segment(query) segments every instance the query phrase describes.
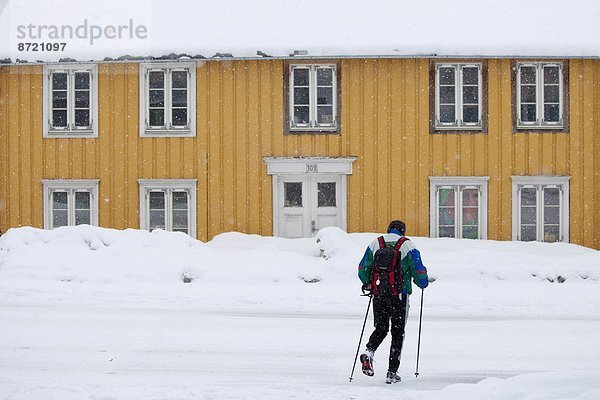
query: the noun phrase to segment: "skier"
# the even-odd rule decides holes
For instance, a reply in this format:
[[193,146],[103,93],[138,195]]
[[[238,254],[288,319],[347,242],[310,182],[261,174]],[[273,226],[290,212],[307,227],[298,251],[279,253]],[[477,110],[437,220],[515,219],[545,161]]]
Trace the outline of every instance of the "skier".
[[373,298],[374,330],[370,337],[365,350],[360,357],[363,373],[368,376],[374,376],[373,363],[374,353],[387,335],[391,319],[391,345],[389,357],[389,364],[386,380],[388,384],[400,382],[401,378],[397,373],[400,363],[401,354],[405,331],[405,326],[409,308],[409,296],[412,292],[411,277],[417,286],[423,289],[428,286],[427,270],[423,264],[419,252],[411,241],[405,237],[406,226],[404,222],[398,220],[390,221],[387,234],[379,237],[368,246],[358,268],[358,275],[363,284],[362,288],[363,292],[372,292]]

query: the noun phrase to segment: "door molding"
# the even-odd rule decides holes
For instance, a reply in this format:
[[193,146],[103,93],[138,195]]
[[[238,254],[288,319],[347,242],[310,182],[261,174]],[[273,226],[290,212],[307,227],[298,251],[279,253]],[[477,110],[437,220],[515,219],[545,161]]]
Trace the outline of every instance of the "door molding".
[[347,175],[352,174],[352,164],[358,157],[338,157],[334,158],[328,157],[264,157],[263,159],[267,166],[267,174],[272,176],[273,232],[273,236],[279,236],[280,217],[279,212],[280,208],[278,191],[281,177],[287,175],[339,175],[341,180],[341,193],[342,203],[340,206],[341,219],[342,223],[341,229],[347,230]]

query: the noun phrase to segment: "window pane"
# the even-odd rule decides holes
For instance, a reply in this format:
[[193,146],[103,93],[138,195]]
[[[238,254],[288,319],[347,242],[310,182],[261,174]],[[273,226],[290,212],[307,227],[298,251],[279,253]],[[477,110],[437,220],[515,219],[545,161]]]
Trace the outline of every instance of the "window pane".
[[455,201],[454,196],[455,190],[450,188],[446,188],[442,189],[439,189],[439,205],[442,206],[453,206],[455,205]]
[[478,85],[479,81],[479,69],[475,67],[465,67],[462,69],[463,75],[463,84],[470,85]]
[[521,191],[521,204],[524,205],[531,205],[535,206],[536,204],[536,198],[537,190],[534,188],[522,188]]
[[294,68],[293,71],[293,82],[294,86],[308,86],[309,84],[309,70],[304,68]]
[[453,226],[446,226],[442,227],[439,227],[439,231],[438,236],[441,237],[445,237],[454,238],[455,236],[455,231]]
[[303,88],[294,88],[294,104],[297,105],[308,105],[309,103],[309,89],[310,88],[307,87]]
[[545,106],[544,104],[544,120],[547,122],[556,122],[560,121],[560,111],[559,106],[558,104],[554,104],[550,105],[546,104]]
[[521,224],[528,225],[535,225],[537,220],[537,211],[536,207],[522,207],[521,210]]
[[535,241],[537,238],[536,231],[536,227],[534,226],[522,226],[521,229],[521,233],[520,237],[522,241]]
[[536,84],[536,67],[530,66],[525,66],[520,68],[521,78],[521,84]]
[[545,86],[544,89],[544,102],[547,103],[559,103],[560,99],[559,92],[559,86]]
[[175,126],[186,126],[187,124],[187,109],[173,109],[172,112],[172,117],[173,119],[172,124]]
[[325,104],[329,105],[333,104],[333,90],[334,89],[325,87],[326,88],[320,87],[317,90],[317,104]]
[[560,203],[560,192],[559,188],[545,187],[544,190],[544,205],[559,205]]
[[536,101],[536,86],[521,86],[521,102],[524,103],[535,103]]
[[75,225],[87,224],[91,224],[91,221],[90,210],[76,210],[75,213]]
[[173,230],[178,229],[186,229],[188,226],[188,210],[186,209],[184,210],[173,210],[172,214],[173,222]]
[[67,125],[67,111],[65,110],[54,110],[52,113],[52,126],[55,127],[66,127]]
[[479,190],[474,188],[470,189],[464,189],[462,190],[463,200],[463,206],[478,206],[478,204]]
[[57,108],[66,109],[67,107],[67,91],[53,91],[52,94],[52,106],[53,108]]
[[172,87],[175,88],[180,88],[187,89],[187,71],[173,71],[171,75],[172,75]]
[[152,71],[150,72],[149,73],[149,88],[160,88],[160,89],[164,88],[164,71]]
[[478,87],[474,86],[465,86],[467,87],[463,87],[463,103],[478,103],[479,99]]
[[165,229],[165,211],[163,210],[150,210],[149,213],[150,219],[149,224],[149,228],[151,231],[158,228],[163,229]]
[[544,84],[559,84],[559,77],[560,71],[559,67],[544,67]]
[[77,72],[76,71],[74,81],[75,79],[75,89],[89,89],[90,87],[90,74],[87,72]]
[[320,123],[330,124],[334,122],[333,110],[333,106],[318,106],[317,111],[317,122]]
[[68,214],[67,210],[53,210],[53,219],[52,224],[53,228],[54,228],[62,226],[67,226],[68,224]]
[[150,107],[164,107],[164,91],[162,90],[150,90],[149,93],[149,103]]
[[67,88],[67,73],[53,73],[52,76],[52,89],[55,90],[66,90]]
[[187,210],[188,208],[188,193],[186,192],[173,192],[172,196],[173,208],[175,210]]
[[462,231],[462,238],[469,239],[478,239],[478,226],[463,226]]
[[163,192],[150,192],[149,195],[149,205],[150,209],[164,209],[165,207],[165,193]]
[[90,114],[89,110],[85,109],[87,110],[75,110],[75,126],[80,127],[86,127],[90,126]]
[[308,124],[309,120],[309,107],[307,106],[295,106],[294,109],[294,123],[297,124]]
[[173,90],[172,93],[172,106],[175,107],[187,107],[187,91],[185,90]]
[[58,192],[53,192],[53,196],[52,207],[55,210],[60,210],[58,209],[67,210],[68,202],[67,198],[68,196],[67,192],[60,192],[56,191]]
[[440,99],[440,103],[446,104],[447,103],[454,104],[455,102],[455,87],[453,86],[443,86],[439,88]]
[[149,112],[149,125],[152,126],[164,126],[164,109],[151,109]]
[[89,108],[90,106],[90,94],[89,90],[79,90],[75,92],[75,107],[78,108]]
[[318,207],[336,207],[336,182],[318,182]]
[[439,84],[444,85],[453,85],[455,84],[454,69],[453,67],[443,67],[439,68]]
[[440,122],[447,123],[452,123],[456,122],[455,111],[455,106],[453,105],[441,105],[440,108]]
[[468,123],[478,123],[479,121],[479,109],[477,105],[470,105],[466,106],[463,106],[463,122]]
[[75,208],[79,210],[80,209],[90,209],[90,203],[91,193],[89,192],[75,192]]
[[439,211],[439,224],[440,226],[445,225],[449,225],[453,226],[455,223],[454,208],[452,207],[448,207],[450,208],[440,208]]
[[535,122],[536,120],[536,105],[534,104],[522,104],[521,107],[521,120],[525,122]]
[[551,225],[559,225],[560,219],[560,214],[559,207],[553,206],[547,206],[545,207],[544,208],[544,224]]
[[462,221],[463,225],[478,225],[478,209],[476,208],[463,208],[463,216]]
[[333,69],[331,68],[317,68],[316,75],[317,73],[317,85],[320,86],[332,86],[333,84]]
[[284,207],[302,207],[302,182],[284,182]]
[[560,241],[560,230],[559,226],[545,226],[544,229],[544,241],[547,242],[556,242]]

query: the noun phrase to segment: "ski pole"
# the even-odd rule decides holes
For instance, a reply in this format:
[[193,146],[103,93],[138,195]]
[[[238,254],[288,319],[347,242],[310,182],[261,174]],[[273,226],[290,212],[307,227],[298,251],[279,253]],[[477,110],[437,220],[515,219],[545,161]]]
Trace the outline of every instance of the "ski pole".
[[416,368],[415,377],[417,378],[419,374],[418,370],[419,366],[420,345],[421,339],[421,327],[422,323],[423,305],[423,298],[424,290],[423,288],[421,294],[420,315],[419,322],[418,343],[417,357],[416,364]]
[[361,344],[368,315],[372,299],[372,294],[369,294],[369,300],[367,309],[360,336],[356,353],[350,378],[349,377],[349,382],[352,382],[354,372]]

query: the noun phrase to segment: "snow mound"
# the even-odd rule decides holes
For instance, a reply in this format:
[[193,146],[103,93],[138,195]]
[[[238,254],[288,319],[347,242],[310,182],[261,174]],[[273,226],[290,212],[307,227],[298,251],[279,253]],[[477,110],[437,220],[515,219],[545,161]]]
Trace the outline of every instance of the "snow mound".
[[[11,229],[0,238],[0,302],[37,304],[74,302],[106,305],[141,304],[154,307],[169,304],[185,307],[303,313],[326,312],[357,314],[363,313],[364,298],[359,296],[361,284],[357,277],[357,267],[367,245],[380,234],[376,233],[347,233],[336,227],[321,229],[315,238],[289,239],[230,232],[219,235],[205,244],[184,234],[157,230],[150,232],[135,229],[117,230],[82,225],[48,230],[26,227]],[[428,269],[431,283],[425,294],[430,312],[443,315],[501,314],[522,315],[590,314],[599,311],[600,252],[576,245],[561,243],[529,243],[411,237]]]
[[337,227],[327,227],[318,231],[318,232],[315,238],[321,249],[322,254],[325,259],[328,259],[336,253],[352,252],[355,246],[346,232]]

